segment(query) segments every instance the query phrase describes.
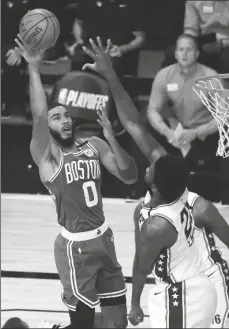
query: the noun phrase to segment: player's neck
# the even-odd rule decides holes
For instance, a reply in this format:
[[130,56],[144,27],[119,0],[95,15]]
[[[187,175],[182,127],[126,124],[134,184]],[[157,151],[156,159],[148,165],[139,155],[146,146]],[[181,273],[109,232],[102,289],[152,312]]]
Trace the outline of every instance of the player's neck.
[[149,202],[150,206],[150,207],[154,208],[165,203],[165,202],[159,192],[155,191],[151,196],[151,198]]
[[72,144],[68,146],[66,145],[61,145],[61,148],[64,153],[72,153],[79,152],[79,150],[75,144],[74,141]]
[[65,153],[72,153],[77,152],[79,151],[74,141],[68,142],[70,143],[65,143],[59,140],[59,141],[54,138],[53,137],[53,141],[56,145],[58,147]]

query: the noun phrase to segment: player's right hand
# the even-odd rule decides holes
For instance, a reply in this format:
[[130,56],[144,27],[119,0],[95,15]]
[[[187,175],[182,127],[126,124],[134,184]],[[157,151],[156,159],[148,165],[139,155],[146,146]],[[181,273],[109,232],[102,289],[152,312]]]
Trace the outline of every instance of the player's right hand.
[[19,33],[16,38],[15,41],[18,46],[19,47],[15,47],[16,52],[17,51],[23,56],[27,63],[35,66],[39,64],[43,58],[44,52],[43,50],[28,49],[28,48],[24,43]]
[[106,77],[107,73],[109,75],[113,68],[112,62],[110,56],[109,57],[111,46],[112,48],[112,44],[110,40],[109,39],[106,46],[106,50],[103,46],[102,43],[100,36],[95,39],[97,40],[97,44],[91,39],[89,40],[91,47],[92,48],[90,48],[83,46],[82,48],[86,54],[94,60],[93,64],[88,63],[84,65],[82,69],[84,70],[88,68],[89,69],[93,70],[101,74]]
[[144,318],[144,314],[140,306],[134,306],[132,305],[129,315],[129,317],[128,318],[132,325],[136,326],[137,325],[141,322],[143,322]]

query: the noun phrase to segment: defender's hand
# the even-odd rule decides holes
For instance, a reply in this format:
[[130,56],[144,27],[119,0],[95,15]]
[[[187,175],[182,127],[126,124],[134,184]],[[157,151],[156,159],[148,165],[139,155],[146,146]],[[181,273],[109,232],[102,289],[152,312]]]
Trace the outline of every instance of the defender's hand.
[[84,46],[82,47],[86,54],[91,57],[94,61],[94,64],[85,64],[82,69],[84,70],[88,68],[93,70],[105,76],[106,76],[112,69],[113,71],[112,62],[109,55],[112,45],[109,39],[107,43],[106,50],[103,46],[100,37],[96,37],[98,46],[95,43],[92,39],[89,40],[91,45],[91,49],[88,48]]

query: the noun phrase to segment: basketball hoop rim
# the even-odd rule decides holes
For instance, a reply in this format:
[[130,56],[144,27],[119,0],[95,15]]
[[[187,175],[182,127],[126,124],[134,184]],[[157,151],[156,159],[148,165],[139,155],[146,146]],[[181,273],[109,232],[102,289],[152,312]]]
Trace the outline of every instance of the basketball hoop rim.
[[227,74],[219,74],[208,76],[201,78],[196,79],[194,83],[194,88],[197,88],[201,90],[214,92],[215,91],[227,91],[229,94],[229,89],[224,89],[226,88],[221,89],[215,88],[209,88],[198,85],[198,83],[208,81],[212,79],[229,79],[229,73],[225,73]]

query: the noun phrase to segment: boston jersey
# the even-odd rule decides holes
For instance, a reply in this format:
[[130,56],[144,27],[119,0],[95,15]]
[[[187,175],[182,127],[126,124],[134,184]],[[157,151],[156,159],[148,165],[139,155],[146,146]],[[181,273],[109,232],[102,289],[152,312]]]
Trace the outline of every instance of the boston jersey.
[[165,204],[155,207],[157,208],[148,207],[146,201],[148,201],[146,197],[141,210],[139,221],[140,230],[145,221],[150,217],[157,216],[164,218],[174,226],[178,234],[176,241],[172,247],[162,251],[154,265],[153,271],[152,273],[156,280],[156,282],[161,281],[172,283],[180,282],[186,280],[203,272],[204,267],[203,262],[195,244],[194,237],[195,227],[190,205],[187,198],[188,196],[188,190],[186,190],[181,197],[174,202],[169,204]]
[[[226,268],[225,260],[229,265],[229,251],[228,249],[212,232],[205,228],[200,229],[196,228],[195,237],[198,249],[202,257],[204,264],[205,268],[203,269],[209,273],[211,267],[217,263],[223,264],[223,268],[227,271],[226,275],[228,276],[228,281],[229,279],[229,273],[228,268]],[[188,196],[188,200],[189,204],[193,207],[196,200],[199,196],[200,195],[190,192],[189,192]]]
[[[101,191],[100,192],[101,182],[101,175],[99,154],[95,147],[87,140],[80,139],[75,142],[79,149],[79,151],[75,153],[63,153],[61,150],[61,158],[59,168],[52,178],[44,184],[46,186],[55,202],[58,219],[59,224],[64,227],[70,232],[74,233],[92,230],[102,225],[105,219],[103,211]],[[83,145],[79,147],[80,143]]]

